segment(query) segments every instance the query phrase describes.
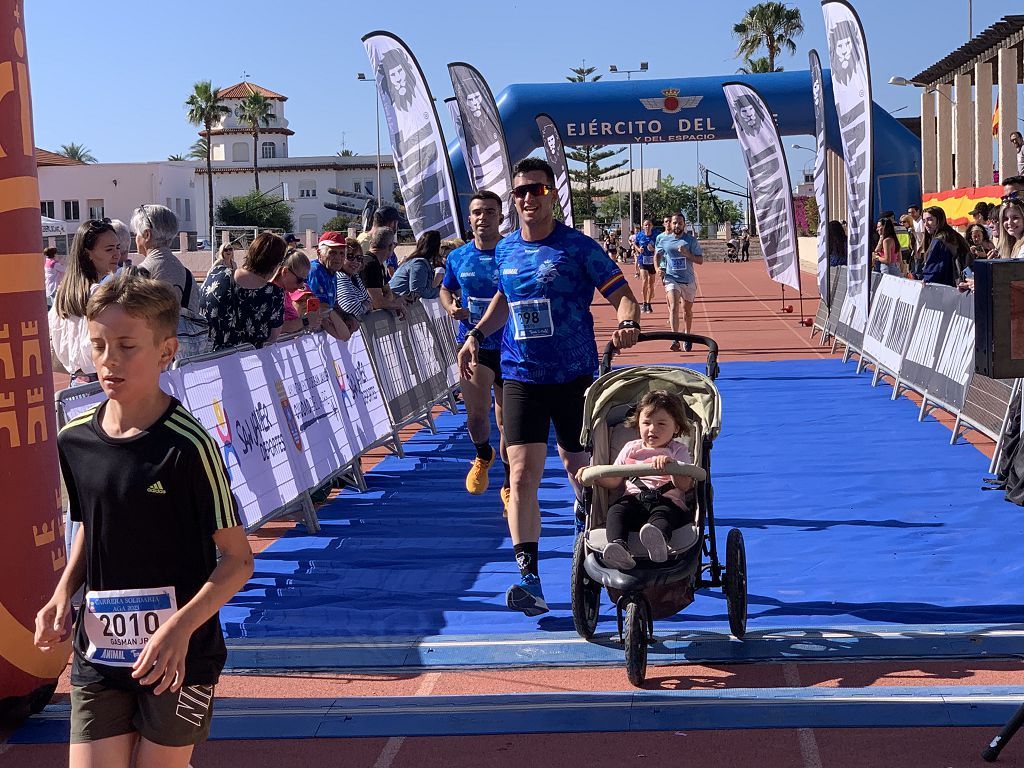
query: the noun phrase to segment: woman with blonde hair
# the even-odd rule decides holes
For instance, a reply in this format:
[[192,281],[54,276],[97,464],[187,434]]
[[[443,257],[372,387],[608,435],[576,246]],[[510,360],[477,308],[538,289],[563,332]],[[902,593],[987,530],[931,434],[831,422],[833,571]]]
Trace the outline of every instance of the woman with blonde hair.
[[85,221],[76,232],[66,264],[66,271],[56,291],[48,317],[52,349],[56,357],[71,376],[71,385],[87,383],[98,380],[92,358],[92,347],[85,315],[86,306],[93,291],[103,279],[116,270],[121,254],[117,235],[109,219]]
[[1003,203],[999,210],[998,219],[1000,234],[997,252],[997,258],[1004,259],[1019,259],[1024,258],[1024,204],[1020,200],[1010,199]]
[[211,267],[211,270],[216,267],[222,265],[226,265],[232,269],[236,269],[236,263],[234,257],[234,244],[230,242],[222,243],[218,250],[216,259]]

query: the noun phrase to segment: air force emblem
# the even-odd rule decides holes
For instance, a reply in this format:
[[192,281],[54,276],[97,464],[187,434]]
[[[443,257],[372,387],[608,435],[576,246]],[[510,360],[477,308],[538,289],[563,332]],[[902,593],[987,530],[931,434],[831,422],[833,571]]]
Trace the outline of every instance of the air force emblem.
[[673,114],[685,109],[696,108],[703,97],[699,95],[679,97],[680,90],[675,88],[667,88],[662,91],[662,98],[640,98],[641,103],[649,110],[660,110],[668,114]]

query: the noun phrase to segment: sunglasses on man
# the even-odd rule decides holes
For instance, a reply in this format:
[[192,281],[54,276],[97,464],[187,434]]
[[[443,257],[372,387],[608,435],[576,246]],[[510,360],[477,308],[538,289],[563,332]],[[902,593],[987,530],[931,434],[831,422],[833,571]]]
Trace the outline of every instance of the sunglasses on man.
[[553,190],[552,186],[544,183],[536,182],[517,186],[512,189],[512,194],[514,198],[522,200],[529,194],[535,197],[540,197],[547,196]]

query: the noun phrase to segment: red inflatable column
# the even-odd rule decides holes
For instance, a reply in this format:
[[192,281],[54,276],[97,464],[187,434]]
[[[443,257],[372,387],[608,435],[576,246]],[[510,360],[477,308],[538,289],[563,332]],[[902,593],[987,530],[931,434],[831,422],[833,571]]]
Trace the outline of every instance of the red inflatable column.
[[44,293],[40,214],[22,0],[0,0],[0,524],[0,721],[7,724],[46,704],[69,655],[69,644],[59,652],[42,653],[33,646],[34,615],[50,595],[66,562],[56,446],[54,391]]

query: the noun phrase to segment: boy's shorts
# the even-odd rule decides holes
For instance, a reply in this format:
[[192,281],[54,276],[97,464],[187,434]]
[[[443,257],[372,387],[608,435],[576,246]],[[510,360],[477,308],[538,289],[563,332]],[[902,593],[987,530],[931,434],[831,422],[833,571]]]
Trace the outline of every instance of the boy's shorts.
[[213,708],[214,686],[208,685],[183,686],[178,692],[167,691],[157,696],[149,690],[128,690],[113,687],[101,681],[82,686],[72,685],[71,743],[83,743],[136,732],[145,739],[161,746],[178,747],[194,745],[206,740],[209,734]]

